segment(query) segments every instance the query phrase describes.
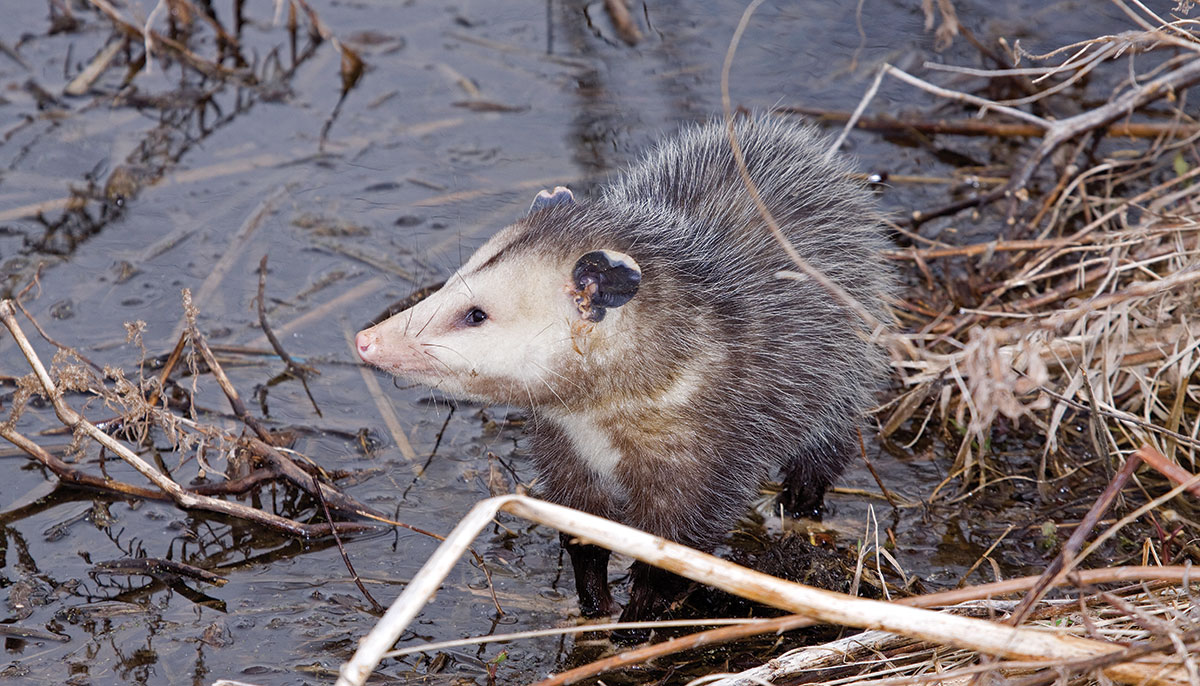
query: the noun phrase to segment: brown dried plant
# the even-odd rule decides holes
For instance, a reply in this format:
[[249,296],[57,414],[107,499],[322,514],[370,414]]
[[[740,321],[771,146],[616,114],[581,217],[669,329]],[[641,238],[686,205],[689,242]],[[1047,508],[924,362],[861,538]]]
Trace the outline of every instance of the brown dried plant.
[[[959,445],[954,473],[964,484],[986,476],[977,470],[998,416],[1032,425],[1043,434],[1047,470],[1067,471],[1057,463],[1064,450],[1061,428],[1068,417],[1083,418],[1093,426],[1094,442],[1087,450],[1101,456],[1128,454],[1146,441],[1194,472],[1200,443],[1200,326],[1197,283],[1200,279],[1200,165],[1195,134],[1178,139],[1163,136],[1133,153],[1121,149],[1085,168],[1078,162],[1085,144],[1103,131],[1101,123],[1078,132],[1082,142],[1057,170],[1054,189],[1033,201],[1022,178],[1012,198],[1022,200],[1007,236],[984,245],[952,246],[915,236],[926,245],[895,252],[895,258],[914,261],[926,279],[895,305],[908,330],[889,341],[904,391],[880,413],[885,437],[905,428],[911,442],[938,426]],[[1170,51],[1155,67],[1120,84],[1109,100],[1115,104],[1167,70],[1188,70],[1186,85],[1200,80],[1200,35],[1195,22],[1178,21],[1134,33],[1102,37],[1036,57],[1018,49],[1019,56],[1042,61],[1061,58],[1056,65],[1036,69],[1042,88],[1034,96],[1002,106],[1053,98],[1066,83],[1137,52]],[[948,283],[967,269],[975,301],[954,301]],[[1182,93],[1167,93],[1172,120],[1183,126],[1197,123],[1184,107]],[[1029,68],[974,73],[997,79],[1029,74]],[[1044,142],[1030,157],[1048,155]],[[1153,61],[1140,59],[1128,71]]]

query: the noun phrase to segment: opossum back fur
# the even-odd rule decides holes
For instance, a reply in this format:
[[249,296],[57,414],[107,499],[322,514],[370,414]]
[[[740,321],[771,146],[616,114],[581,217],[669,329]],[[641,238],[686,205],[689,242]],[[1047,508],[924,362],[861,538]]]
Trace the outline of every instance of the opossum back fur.
[[[771,234],[737,172],[723,121],[689,128],[661,144],[609,186],[597,200],[555,205],[522,219],[504,253],[530,250],[559,259],[601,249],[624,251],[641,266],[640,291],[622,310],[628,327],[602,356],[573,355],[543,380],[554,388],[556,403],[532,408],[532,455],[540,474],[539,492],[548,499],[614,518],[681,542],[710,548],[737,518],[773,469],[793,467],[822,491],[857,453],[857,429],[886,368],[885,357],[861,319],[813,280],[780,280],[778,271],[796,269]],[[894,278],[881,253],[886,244],[870,189],[848,177],[849,167],[838,158],[826,158],[827,141],[812,129],[775,117],[738,118],[734,130],[763,201],[799,253],[882,321],[887,320],[882,301]],[[580,457],[580,445],[595,438],[620,452],[620,462],[599,470]]]

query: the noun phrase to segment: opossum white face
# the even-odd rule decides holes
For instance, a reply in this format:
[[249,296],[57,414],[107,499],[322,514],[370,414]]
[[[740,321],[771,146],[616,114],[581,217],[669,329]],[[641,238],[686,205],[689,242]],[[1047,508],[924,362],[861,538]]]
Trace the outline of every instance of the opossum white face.
[[637,263],[629,256],[613,250],[586,250],[566,258],[549,256],[562,251],[542,251],[536,246],[512,246],[524,229],[519,225],[506,229],[480,248],[443,288],[411,308],[357,335],[356,348],[364,361],[411,380],[430,385],[451,394],[498,402],[535,405],[558,401],[555,389],[579,381],[561,379],[570,357],[591,354],[594,342],[621,325],[623,313],[619,308],[635,296],[642,276]]

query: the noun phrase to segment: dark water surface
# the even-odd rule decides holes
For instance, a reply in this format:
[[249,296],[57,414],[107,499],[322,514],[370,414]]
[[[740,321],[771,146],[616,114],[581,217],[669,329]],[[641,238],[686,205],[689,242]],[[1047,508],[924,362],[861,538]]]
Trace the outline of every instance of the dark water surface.
[[[358,475],[340,484],[353,496],[412,525],[445,533],[488,491],[492,466],[526,484],[533,478],[516,427],[498,427],[507,410],[461,404],[447,422],[448,404],[425,389],[398,387],[375,371],[417,457],[411,461],[397,448],[366,389],[347,337],[391,303],[443,278],[482,241],[523,212],[538,189],[564,183],[585,194],[665,133],[720,112],[720,66],[742,2],[636,2],[645,40],[629,48],[608,25],[600,3],[316,1],[312,5],[331,32],[360,53],[368,67],[321,143],[322,129],[340,97],[339,56],[328,41],[310,51],[292,72],[287,33],[267,0],[248,2],[241,41],[268,86],[241,90],[160,61],[122,90],[127,53],[82,98],[62,95],[64,85],[112,38],[112,23],[85,3],[74,3],[75,29],[51,34],[48,3],[8,0],[0,30],[0,174],[0,286],[7,297],[24,287],[44,261],[40,281],[24,302],[50,335],[99,363],[135,371],[141,352],[126,341],[123,322],[142,320],[149,354],[168,353],[181,330],[181,288],[193,289],[202,327],[214,343],[267,349],[253,306],[259,258],[269,254],[267,293],[271,320],[289,352],[321,370],[310,383],[319,417],[297,381],[272,382],[284,367],[275,357],[240,357],[226,369],[254,411],[277,427],[308,427],[292,447],[326,468]],[[268,534],[242,522],[191,514],[161,503],[112,500],[53,487],[53,479],[16,450],[0,453],[0,621],[70,639],[9,637],[0,660],[0,680],[33,683],[208,683],[219,677],[272,685],[328,681],[374,622],[331,541],[299,542]],[[854,2],[766,2],[750,23],[732,71],[733,103],[750,109],[789,104],[851,111],[883,61],[920,74],[924,60],[988,67],[964,38],[938,54],[916,1],[867,0],[857,26]],[[498,619],[479,568],[462,563],[401,643],[550,627],[578,616],[570,575],[549,529],[509,521],[478,539],[506,614]],[[931,585],[952,584],[1012,520],[1028,525],[1016,503],[977,501],[965,509],[892,511],[881,499],[838,493],[825,523],[845,550],[862,537],[871,507],[896,536],[895,558]],[[1100,2],[959,2],[959,16],[984,42],[1019,38],[1033,53],[1128,27],[1117,9]],[[948,178],[967,160],[985,166],[1010,162],[1015,144],[956,139],[902,145],[859,131],[846,144],[864,170]],[[350,538],[346,550],[374,596],[388,604],[436,547],[427,537],[404,530]],[[483,683],[499,645],[386,663],[382,673],[421,683]],[[885,452],[867,445],[887,486],[911,501],[927,496],[953,459],[936,449]],[[219,589],[191,580],[168,586],[143,576],[96,576],[94,563],[135,556],[170,557],[223,574],[230,582]],[[511,643],[496,676],[500,683],[526,683],[570,663],[574,639],[546,638]],[[871,112],[964,114],[892,80],[884,83]],[[939,205],[949,196],[946,184],[896,184],[880,193],[885,206],[899,213]],[[1042,557],[1024,527],[997,554],[1006,574],[1024,573]],[[280,485],[246,501],[302,519],[317,516],[312,503]],[[29,371],[8,334],[0,338],[4,409],[10,406],[13,378]],[[17,426],[29,436],[57,425],[52,412],[39,405],[25,412]],[[227,414],[225,399],[207,374],[197,382],[201,406]],[[160,458],[186,484],[197,472],[191,457],[165,451]],[[857,461],[840,485],[879,491]],[[140,22],[154,4],[146,0],[119,9]],[[94,198],[75,211],[66,206],[73,189]],[[60,450],[70,437],[47,434],[37,441]],[[207,413],[202,420],[237,430],[230,417]],[[1016,447],[1013,461],[1037,460],[1037,449]],[[94,402],[84,412],[95,420],[113,413]],[[215,2],[217,18],[228,24],[231,2]],[[110,473],[141,484],[108,456]],[[356,437],[365,429],[378,446],[368,453]],[[99,455],[89,447],[83,467],[97,472]],[[197,42],[197,53],[213,55],[212,40]]]

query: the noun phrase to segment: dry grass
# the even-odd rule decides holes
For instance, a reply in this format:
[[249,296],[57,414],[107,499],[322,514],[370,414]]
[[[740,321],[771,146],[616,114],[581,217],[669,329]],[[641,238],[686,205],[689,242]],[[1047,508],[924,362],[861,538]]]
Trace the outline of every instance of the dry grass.
[[[1061,476],[1077,465],[1060,438],[1066,418],[1084,419],[1092,428],[1082,447],[1094,455],[1120,458],[1148,442],[1189,471],[1195,472],[1200,429],[1200,327],[1196,286],[1200,278],[1200,162],[1195,137],[1163,138],[1125,150],[1126,141],[1106,141],[1105,155],[1081,170],[1081,155],[1103,130],[1082,130],[1073,150],[1046,182],[1054,188],[1035,201],[1014,175],[1010,196],[1021,202],[1008,212],[1007,237],[982,244],[953,246],[912,235],[918,244],[893,256],[912,263],[918,284],[894,308],[906,331],[892,339],[893,358],[904,389],[881,413],[884,437],[903,433],[911,443],[932,430],[959,447],[951,477],[964,486],[987,483],[991,475],[986,459],[990,433],[999,418],[1034,426],[1044,439],[1041,482]],[[1132,65],[1114,55],[1161,50],[1175,54],[1135,81],[1143,84],[1167,69],[1196,64],[1200,57],[1200,33],[1195,22],[1178,21],[1161,30],[1100,38],[1047,55],[1046,73],[1062,84],[1098,67],[1117,70],[1154,63],[1143,56]],[[1177,99],[1154,115],[1188,125],[1196,123]],[[1052,98],[1059,88],[1045,80],[1033,100]],[[1111,95],[1110,104],[1138,87],[1126,81]],[[993,79],[1017,78],[1018,69],[984,72]]]
[[[725,686],[747,686],[764,683],[789,683],[801,677],[831,686],[853,685],[896,686],[915,684],[969,684],[983,676],[981,683],[996,683],[997,679],[1022,686],[1096,683],[1095,670],[1102,665],[1098,659],[1067,661],[1048,667],[1047,663],[982,660],[977,652],[917,642],[903,636],[879,631],[869,631],[830,643],[796,649],[774,659],[768,664],[734,675],[714,675],[691,683]],[[1200,637],[1194,594],[1186,585],[1142,584],[1111,592],[1096,592],[1074,599],[1047,602],[1028,625],[1054,635],[1084,636],[1129,646],[1122,652],[1126,658],[1158,651],[1155,662],[1181,664],[1191,684],[1197,682],[1196,644]],[[963,604],[956,611],[1001,616],[1012,610],[1012,601],[991,601]]]

